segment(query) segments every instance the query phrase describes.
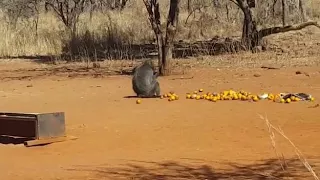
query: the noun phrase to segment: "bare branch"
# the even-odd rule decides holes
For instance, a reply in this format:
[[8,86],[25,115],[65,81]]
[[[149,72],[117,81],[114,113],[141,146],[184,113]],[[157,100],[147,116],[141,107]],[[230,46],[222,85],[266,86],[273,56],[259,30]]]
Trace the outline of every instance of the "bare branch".
[[263,29],[258,32],[258,37],[262,38],[263,37],[273,34],[281,33],[286,32],[300,30],[309,26],[315,26],[319,28],[320,28],[320,25],[315,21],[309,21],[311,22],[300,23],[302,24],[291,25],[283,27],[274,27]]
[[239,7],[240,7],[238,3],[234,0],[230,0],[230,1]]

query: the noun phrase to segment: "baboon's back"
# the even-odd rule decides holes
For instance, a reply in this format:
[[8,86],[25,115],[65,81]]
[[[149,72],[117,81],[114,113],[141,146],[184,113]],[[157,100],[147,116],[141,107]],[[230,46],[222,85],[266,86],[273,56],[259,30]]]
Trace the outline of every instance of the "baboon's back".
[[147,95],[154,93],[152,91],[154,90],[157,83],[156,78],[154,75],[152,64],[151,64],[148,62],[144,62],[143,64],[135,68],[135,69],[132,81],[133,86],[133,90],[138,94]]

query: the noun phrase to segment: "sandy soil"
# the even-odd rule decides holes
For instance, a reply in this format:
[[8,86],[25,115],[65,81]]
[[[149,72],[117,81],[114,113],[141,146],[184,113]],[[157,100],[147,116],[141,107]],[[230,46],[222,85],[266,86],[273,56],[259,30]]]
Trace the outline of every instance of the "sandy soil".
[[[6,180],[27,180],[44,179],[49,180],[68,179],[233,179],[273,179],[287,177],[294,179],[312,179],[312,177],[299,161],[292,146],[278,134],[275,134],[277,152],[283,155],[287,164],[286,170],[282,170],[272,147],[267,127],[265,121],[259,118],[259,114],[266,116],[274,126],[280,126],[285,133],[302,152],[315,171],[319,171],[320,141],[318,141],[320,124],[319,108],[308,108],[319,103],[320,91],[320,75],[319,66],[311,67],[282,68],[278,70],[269,70],[258,68],[195,68],[184,76],[193,79],[172,79],[182,76],[159,77],[163,94],[173,90],[181,97],[179,101],[169,102],[164,99],[143,99],[141,104],[137,105],[134,99],[127,99],[123,96],[133,95],[130,76],[109,76],[100,78],[84,77],[71,78],[53,75],[39,78],[31,78],[34,73],[20,70],[24,66],[33,66],[3,63],[0,69],[1,80],[0,109],[4,112],[42,112],[65,111],[67,134],[80,138],[74,141],[69,141],[38,147],[27,148],[20,144],[0,144],[0,178]],[[315,102],[300,102],[288,104],[273,103],[268,101],[252,102],[231,101],[215,102],[189,100],[185,99],[185,93],[194,91],[200,88],[212,92],[231,88],[249,91],[253,93],[272,92],[303,92],[310,93],[316,98]],[[14,76],[18,73],[30,78],[18,79],[5,79],[9,75]],[[294,74],[298,70],[307,72],[310,76]],[[254,74],[261,75],[256,78]]]

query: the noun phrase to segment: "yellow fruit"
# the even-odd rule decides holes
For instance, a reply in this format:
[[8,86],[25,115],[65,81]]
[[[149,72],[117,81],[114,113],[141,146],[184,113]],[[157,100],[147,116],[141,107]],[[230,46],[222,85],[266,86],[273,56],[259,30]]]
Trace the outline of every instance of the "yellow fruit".
[[176,94],[175,99],[178,100],[179,98],[178,94],[177,96]]
[[196,99],[197,95],[196,94],[192,94],[191,97],[192,99]]
[[310,101],[314,101],[316,99],[313,97],[311,97]]
[[177,99],[176,98],[175,96],[170,96],[169,100],[170,98],[172,101]]
[[218,99],[215,97],[214,96],[211,100],[214,102],[216,102]]
[[247,97],[246,96],[242,96],[241,99],[241,100],[245,100],[243,101],[247,100]]
[[136,104],[141,104],[142,101],[139,99],[137,101],[136,99]]
[[233,97],[233,100],[238,100],[239,99],[238,95],[235,94]]
[[274,95],[272,94],[268,94],[268,99],[270,100],[274,100]]
[[191,99],[191,94],[187,94],[186,98],[189,99]]
[[203,89],[199,89],[199,92],[203,92]]
[[205,98],[206,100],[210,100],[211,98],[211,96],[206,96]]
[[293,101],[295,101],[296,97],[295,99],[295,96],[291,96],[290,99]]
[[228,95],[228,91],[224,91],[220,94],[223,96],[224,96]]
[[196,98],[198,100],[201,98],[200,95],[197,95]]
[[283,103],[285,102],[285,100],[281,98],[280,102]]
[[256,96],[255,96],[251,99],[256,102],[260,99]]
[[286,103],[290,103],[291,101],[290,97],[289,99],[288,97],[286,100]]

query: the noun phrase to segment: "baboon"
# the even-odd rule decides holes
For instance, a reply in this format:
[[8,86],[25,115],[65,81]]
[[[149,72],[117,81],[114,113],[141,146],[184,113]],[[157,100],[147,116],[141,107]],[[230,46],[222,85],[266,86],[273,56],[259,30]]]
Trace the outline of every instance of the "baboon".
[[158,75],[159,74],[154,71],[154,66],[151,60],[146,60],[141,64],[135,67],[133,70],[132,86],[134,91],[137,95],[138,97],[145,98],[159,97],[160,95],[160,85],[158,81],[157,80]]

